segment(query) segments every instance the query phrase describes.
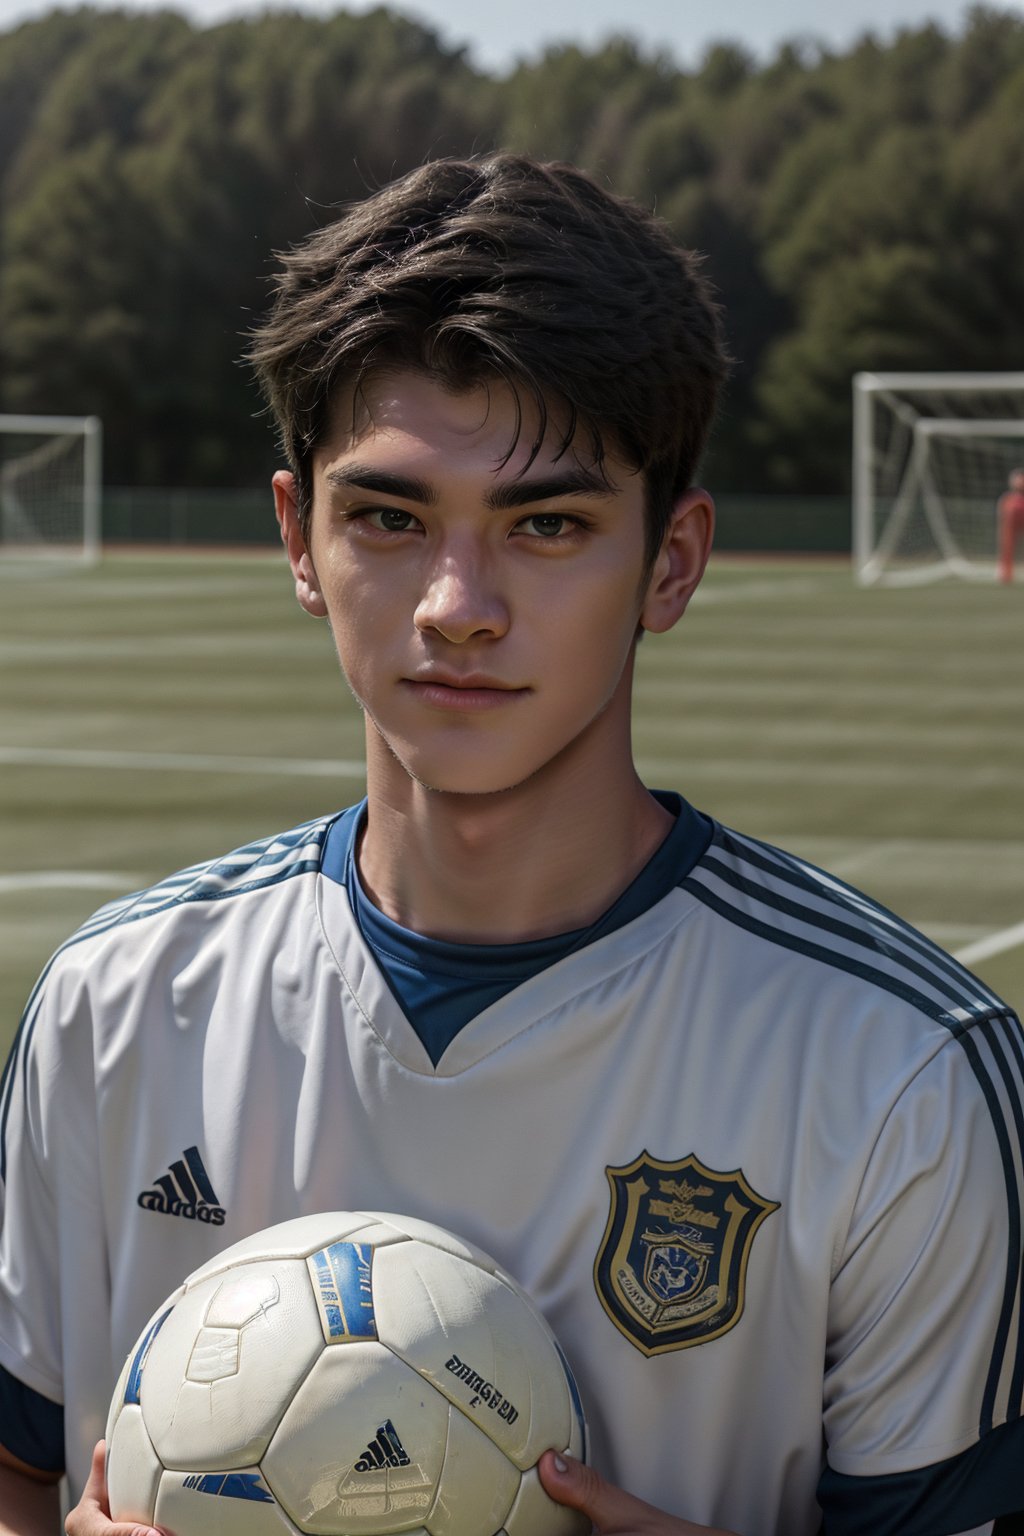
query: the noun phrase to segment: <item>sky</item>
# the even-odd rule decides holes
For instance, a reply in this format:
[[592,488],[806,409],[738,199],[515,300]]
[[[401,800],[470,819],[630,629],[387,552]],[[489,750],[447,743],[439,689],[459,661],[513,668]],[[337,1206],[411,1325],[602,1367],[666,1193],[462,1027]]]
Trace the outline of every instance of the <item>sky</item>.
[[[549,0],[392,0],[391,8],[427,21],[448,43],[466,46],[475,64],[493,71],[506,70],[520,57],[535,57],[546,44],[569,40],[590,48],[612,34],[629,33],[650,48],[666,48],[685,66],[695,66],[712,43],[723,40],[740,41],[761,60],[770,57],[785,39],[812,37],[841,52],[868,29],[887,39],[899,28],[934,20],[948,30],[958,30],[967,8],[965,0],[831,0],[826,9],[819,0],[559,0],[556,5]],[[174,7],[200,21],[214,22],[234,15],[258,13],[269,7],[257,0],[90,0],[98,8],[149,11]],[[55,8],[52,0],[0,0],[0,30]],[[375,7],[379,0],[300,0],[289,7],[323,15],[339,9],[361,12]],[[997,8],[1024,14],[1024,0],[997,2]]]

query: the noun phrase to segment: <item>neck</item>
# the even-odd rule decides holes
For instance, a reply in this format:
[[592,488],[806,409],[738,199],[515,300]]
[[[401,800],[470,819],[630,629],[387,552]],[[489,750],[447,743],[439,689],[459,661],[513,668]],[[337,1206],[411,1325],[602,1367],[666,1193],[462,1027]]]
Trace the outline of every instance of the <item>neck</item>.
[[469,943],[514,943],[585,927],[597,919],[638,874],[671,829],[673,818],[639,782],[627,747],[597,774],[589,753],[571,749],[526,782],[499,793],[477,796],[433,791],[409,778],[368,722],[368,818],[359,856],[360,873],[370,898],[391,919],[424,936]]

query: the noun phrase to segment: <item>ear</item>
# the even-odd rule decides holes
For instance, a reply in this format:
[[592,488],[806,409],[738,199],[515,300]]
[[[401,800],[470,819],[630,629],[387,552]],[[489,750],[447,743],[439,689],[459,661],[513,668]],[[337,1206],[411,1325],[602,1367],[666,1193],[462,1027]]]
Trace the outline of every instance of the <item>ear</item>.
[[683,614],[703,575],[711,549],[714,529],[714,505],[709,493],[696,486],[684,493],[675,502],[663,542],[649,578],[640,614],[640,623],[645,630],[660,633],[669,630]]
[[275,512],[294,578],[297,599],[305,611],[315,617],[326,617],[327,610],[313,562],[301,528],[295,479],[292,471],[280,470],[273,475],[272,481],[275,503]]

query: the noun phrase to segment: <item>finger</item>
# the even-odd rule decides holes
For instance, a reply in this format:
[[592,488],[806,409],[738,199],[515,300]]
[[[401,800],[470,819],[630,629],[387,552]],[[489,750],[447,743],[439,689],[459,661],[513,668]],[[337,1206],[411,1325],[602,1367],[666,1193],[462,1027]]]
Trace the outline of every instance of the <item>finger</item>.
[[548,1451],[542,1456],[539,1463],[540,1480],[547,1493],[557,1502],[573,1507],[590,1519],[598,1536],[736,1536],[732,1532],[716,1527],[698,1525],[666,1513],[605,1480],[595,1469],[575,1460],[566,1453]]
[[115,1523],[111,1521],[105,1483],[105,1441],[99,1441],[94,1449],[88,1478],[79,1504],[69,1513],[65,1525],[66,1536],[161,1536],[160,1532],[147,1524],[138,1522],[125,1522]]
[[105,1441],[101,1440],[96,1445],[93,1451],[89,1475],[83,1491],[81,1502],[78,1508],[94,1509],[109,1517],[109,1507],[107,1503],[105,1487]]
[[576,1460],[565,1453],[546,1452],[539,1462],[540,1479],[547,1493],[555,1500],[578,1510],[589,1518],[598,1532],[611,1533],[641,1532],[664,1527],[665,1516],[653,1507],[608,1482],[594,1468]]

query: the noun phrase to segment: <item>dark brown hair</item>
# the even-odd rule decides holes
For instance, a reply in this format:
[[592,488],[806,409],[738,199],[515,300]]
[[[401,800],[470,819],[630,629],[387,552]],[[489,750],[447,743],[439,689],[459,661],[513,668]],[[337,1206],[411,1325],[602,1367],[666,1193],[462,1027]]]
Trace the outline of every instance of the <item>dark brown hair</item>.
[[388,185],[285,254],[269,316],[255,334],[248,354],[279,426],[284,451],[296,476],[300,515],[307,529],[312,499],[311,456],[325,432],[339,388],[355,386],[375,369],[405,367],[427,371],[457,391],[498,376],[540,413],[535,452],[555,410],[564,452],[579,432],[600,466],[607,451],[615,451],[646,478],[646,554],[650,563],[660,547],[674,498],[691,484],[706,443],[727,363],[718,310],[694,253],[679,249],[663,222],[571,166],[500,153],[480,160],[434,160]]

